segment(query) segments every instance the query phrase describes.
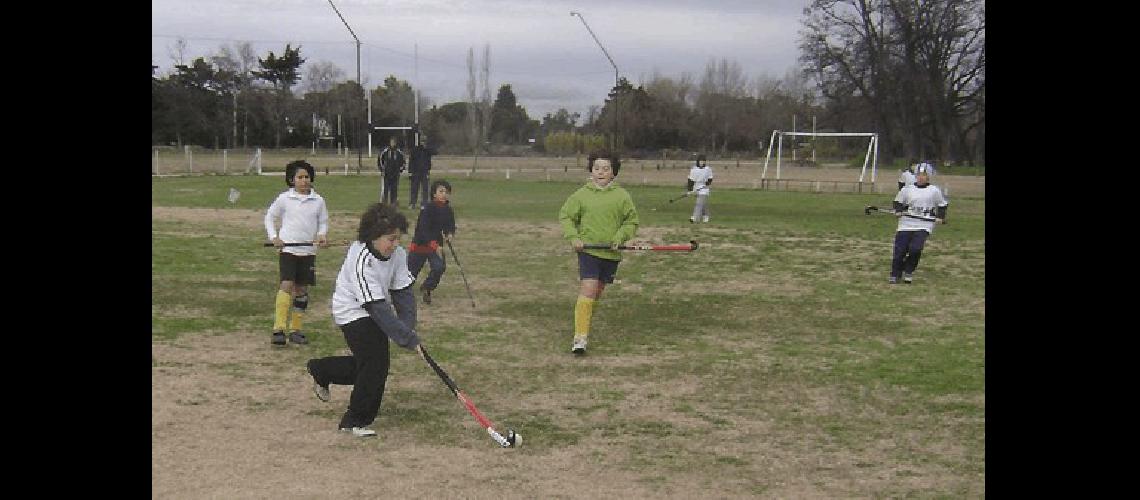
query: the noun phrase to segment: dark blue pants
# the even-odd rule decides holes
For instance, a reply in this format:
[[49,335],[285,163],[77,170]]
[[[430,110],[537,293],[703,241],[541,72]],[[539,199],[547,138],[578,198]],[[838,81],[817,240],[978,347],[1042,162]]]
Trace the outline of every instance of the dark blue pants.
[[399,175],[391,176],[386,174],[383,175],[384,189],[385,190],[383,199],[381,199],[381,203],[387,203],[394,207],[397,207],[397,192],[399,180]]
[[430,270],[426,281],[421,285],[421,289],[429,290],[433,290],[437,287],[446,268],[445,259],[436,252],[423,253],[409,252],[407,262],[409,270],[413,277],[417,278],[425,262],[430,263]]
[[369,316],[340,326],[348,346],[352,352],[352,356],[333,356],[312,360],[312,367],[315,380],[322,384],[353,385],[348,407],[339,424],[340,428],[362,427],[371,425],[379,412],[389,371],[390,362],[389,339]]
[[929,233],[924,230],[916,230],[912,231],[897,231],[895,237],[891,273],[892,277],[899,278],[903,272],[910,274],[914,272],[916,268]]
[[413,175],[410,179],[410,202],[413,206],[417,204],[417,194],[422,194],[419,206],[424,208],[431,200],[428,192],[429,186],[429,176],[425,174],[426,175]]

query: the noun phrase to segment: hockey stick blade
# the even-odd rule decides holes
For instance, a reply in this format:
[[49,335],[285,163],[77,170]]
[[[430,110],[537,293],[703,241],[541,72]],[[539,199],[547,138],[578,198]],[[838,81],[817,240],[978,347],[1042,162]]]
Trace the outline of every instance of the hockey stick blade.
[[459,269],[467,292],[471,301],[472,308],[475,308],[476,306],[469,284],[465,276],[462,265],[461,265],[452,245],[451,244],[450,240],[446,240],[447,245],[452,255],[453,259],[456,263],[456,265]]
[[506,437],[503,436],[494,429],[490,421],[475,407],[473,403],[444,370],[438,365],[421,344],[420,348],[424,358],[453,394],[487,431],[491,438],[504,448],[514,447],[521,443],[521,436],[513,430],[508,429],[508,433]]

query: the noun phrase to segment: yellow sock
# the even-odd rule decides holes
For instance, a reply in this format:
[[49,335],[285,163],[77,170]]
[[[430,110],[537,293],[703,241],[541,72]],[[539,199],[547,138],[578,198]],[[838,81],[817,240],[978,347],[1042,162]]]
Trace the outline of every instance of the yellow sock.
[[575,311],[574,316],[575,320],[574,329],[574,338],[586,338],[588,335],[594,305],[597,300],[579,295],[575,307]]
[[278,290],[275,301],[275,313],[274,318],[273,331],[285,331],[287,318],[292,302],[292,296],[287,292]]
[[300,309],[293,308],[291,312],[290,325],[290,331],[300,331],[303,319],[303,313]]

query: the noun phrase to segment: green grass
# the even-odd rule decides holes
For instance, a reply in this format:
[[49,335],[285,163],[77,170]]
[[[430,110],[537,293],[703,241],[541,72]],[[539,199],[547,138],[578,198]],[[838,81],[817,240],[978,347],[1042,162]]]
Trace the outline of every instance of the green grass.
[[[676,188],[629,186],[643,222],[639,238],[672,244],[697,239],[703,247],[695,253],[627,253],[617,273],[622,283],[609,286],[596,307],[589,356],[577,360],[568,354],[577,276],[573,255],[557,231],[557,209],[579,183],[458,179],[452,179],[459,232],[454,243],[479,305],[473,310],[452,259],[432,307],[421,306],[421,328],[434,356],[472,395],[483,412],[526,434],[528,444],[518,452],[540,456],[604,441],[607,447],[583,449],[581,461],[597,460],[628,472],[636,482],[665,488],[677,478],[715,477],[714,496],[740,496],[780,491],[781,477],[766,468],[811,478],[827,496],[977,497],[985,494],[985,199],[951,199],[949,224],[938,226],[929,241],[913,285],[886,285],[895,219],[861,213],[864,205],[888,206],[889,195],[829,194],[718,189],[710,201],[714,224],[689,225],[690,199],[667,205]],[[220,209],[222,216],[157,217],[152,220],[152,342],[225,332],[266,341],[277,275],[274,253],[261,247],[263,210],[285,186],[279,177],[207,176],[152,180],[152,206]],[[385,395],[385,415],[420,444],[477,448],[486,445],[456,424],[457,414],[441,386],[430,390],[398,388]],[[377,177],[319,177],[316,186],[333,212],[333,240],[350,238],[360,210],[377,197]],[[327,318],[308,318],[314,344],[309,352],[280,357],[284,366],[341,349],[344,341]],[[312,301],[327,301],[341,260],[336,247],[320,254]],[[393,369],[409,373],[421,362],[413,356],[396,355]],[[240,378],[241,368],[220,364],[213,369]],[[243,193],[236,206],[225,201],[230,186]],[[272,413],[273,405],[246,403],[250,411]],[[846,480],[851,476],[878,478],[860,487]],[[935,479],[927,483],[909,481],[913,474]],[[308,413],[334,420],[339,412]]]

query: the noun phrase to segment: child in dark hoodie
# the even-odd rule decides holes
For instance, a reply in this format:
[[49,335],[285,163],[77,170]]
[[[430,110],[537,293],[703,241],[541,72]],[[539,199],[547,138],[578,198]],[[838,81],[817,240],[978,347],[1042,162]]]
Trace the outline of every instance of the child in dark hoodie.
[[408,267],[413,277],[418,277],[425,261],[430,263],[430,269],[427,279],[420,287],[424,304],[431,304],[431,292],[437,287],[446,268],[441,242],[448,242],[456,231],[455,217],[449,201],[453,187],[445,180],[435,180],[431,185],[432,200],[418,215],[413,241],[409,248]]

